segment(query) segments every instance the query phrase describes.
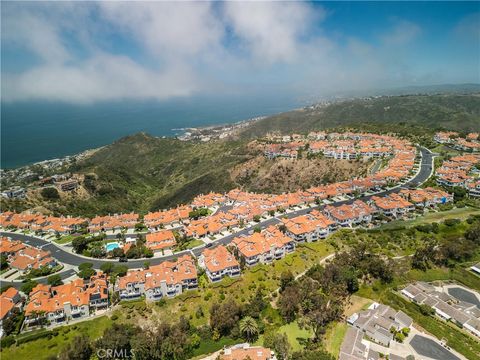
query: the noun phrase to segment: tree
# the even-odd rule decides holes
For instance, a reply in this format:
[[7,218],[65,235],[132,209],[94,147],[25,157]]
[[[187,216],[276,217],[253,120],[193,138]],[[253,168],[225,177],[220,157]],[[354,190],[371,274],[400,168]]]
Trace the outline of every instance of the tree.
[[118,247],[119,248],[115,248],[111,251],[110,252],[110,256],[116,258],[124,257],[125,255],[123,249]]
[[75,252],[80,254],[84,252],[83,251],[87,249],[87,246],[89,242],[85,237],[81,236],[79,237],[77,237],[72,240],[72,246]]
[[239,320],[240,320],[241,310],[240,306],[232,300],[230,300],[222,304],[215,303],[211,306],[210,311],[210,327],[214,330],[216,329],[220,335],[229,335],[234,326],[238,324]]
[[294,286],[287,286],[281,294],[278,301],[278,305],[280,313],[287,323],[292,322],[296,317],[296,315],[299,309],[300,295],[298,289]]
[[257,289],[257,290],[254,296],[253,296],[245,310],[246,314],[247,315],[257,319],[259,318],[262,311],[266,308],[268,303],[266,302],[260,289]]
[[291,350],[291,347],[287,335],[284,333],[266,333],[264,336],[264,340],[263,345],[267,348],[273,349],[276,355],[278,360],[284,360],[288,359],[289,354]]
[[[105,330],[102,337],[96,341],[95,348],[99,351],[105,351],[105,349],[111,350],[113,354],[121,354],[125,357],[130,357],[132,348],[131,343],[131,339],[136,337],[140,333],[141,329],[130,324],[121,324],[113,323],[113,325]],[[143,336],[138,336],[139,338],[143,338]]]
[[240,331],[242,334],[245,340],[249,342],[254,342],[258,337],[259,331],[257,322],[251,317],[249,316],[245,316],[240,322]]
[[128,267],[124,265],[115,265],[114,270],[113,268],[113,273],[119,276],[125,276],[128,271]]
[[47,280],[49,285],[54,286],[58,286],[63,284],[63,282],[61,276],[57,274],[49,276]]
[[292,353],[292,359],[299,360],[332,360],[336,359],[332,355],[325,351],[320,349],[315,349],[317,350],[305,350],[297,352]]
[[59,354],[58,359],[61,360],[89,360],[93,353],[93,349],[88,336],[84,335],[79,335],[74,338],[70,344]]
[[105,262],[100,266],[100,270],[106,274],[111,274],[114,268],[114,264],[110,262]]
[[42,188],[41,193],[42,197],[46,200],[56,200],[60,199],[59,193],[58,192],[56,188],[50,187],[48,187],[43,189]]
[[0,270],[4,270],[4,269],[8,268],[9,264],[8,263],[7,256],[5,254],[1,254],[0,257]]
[[37,282],[32,280],[29,280],[23,284],[20,289],[23,293],[29,295],[32,290],[38,284]]
[[79,265],[78,268],[80,271],[76,274],[80,277],[86,280],[91,278],[92,276],[96,274],[96,272],[93,268],[93,264],[91,263],[86,262]]
[[280,291],[282,291],[288,286],[293,283],[295,279],[293,274],[290,270],[286,270],[281,273],[280,280]]
[[472,225],[467,231],[465,234],[465,238],[474,242],[478,244],[480,243],[480,221],[478,221]]

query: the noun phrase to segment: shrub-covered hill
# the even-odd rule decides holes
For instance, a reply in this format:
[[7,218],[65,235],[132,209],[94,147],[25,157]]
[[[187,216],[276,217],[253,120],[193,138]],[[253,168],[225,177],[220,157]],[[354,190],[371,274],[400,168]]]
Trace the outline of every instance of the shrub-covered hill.
[[243,137],[258,137],[270,132],[279,131],[283,133],[299,132],[343,126],[355,126],[367,124],[377,125],[394,130],[399,123],[417,125],[431,130],[442,129],[450,129],[464,132],[475,131],[480,131],[480,94],[471,94],[469,95],[415,95],[393,96],[352,100],[334,103],[324,107],[308,108],[283,113],[266,118],[254,124],[243,132]]
[[[329,181],[341,180],[349,170],[351,176],[361,176],[366,170],[365,165],[332,164],[322,161],[301,164],[305,174],[311,173],[316,175],[311,179],[302,175],[298,164],[272,164],[261,157],[247,145],[254,137],[264,136],[267,132],[300,133],[329,128],[358,130],[376,132],[394,132],[409,137],[413,142],[433,146],[432,139],[434,131],[441,128],[465,131],[480,131],[480,95],[444,95],[422,96],[409,96],[385,97],[365,100],[351,100],[318,108],[293,111],[269,117],[255,123],[244,131],[237,139],[206,142],[186,142],[175,139],[153,137],[143,132],[123,138],[94,152],[90,157],[77,163],[69,171],[83,175],[82,186],[76,194],[46,199],[39,193],[35,193],[26,200],[11,200],[0,199],[2,209],[20,211],[33,208],[58,214],[89,216],[119,212],[134,211],[142,213],[189,202],[195,195],[212,191],[223,192],[239,186],[246,190],[272,192],[290,191],[297,187],[317,185],[329,174]],[[316,169],[312,173],[309,168]]]

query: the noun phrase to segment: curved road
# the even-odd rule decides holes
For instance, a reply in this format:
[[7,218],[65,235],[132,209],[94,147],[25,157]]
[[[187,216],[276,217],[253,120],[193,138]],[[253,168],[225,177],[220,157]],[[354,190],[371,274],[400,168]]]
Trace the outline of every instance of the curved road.
[[[65,264],[77,266],[84,262],[88,262],[92,263],[94,268],[99,269],[102,264],[108,262],[125,265],[130,269],[143,267],[145,261],[147,261],[152,265],[156,265],[168,260],[171,260],[185,254],[193,254],[198,257],[207,245],[202,245],[190,250],[185,250],[174,254],[156,258],[133,260],[121,263],[116,260],[110,260],[89,258],[76,254],[67,251],[53,243],[40,238],[27,235],[5,232],[0,232],[2,236],[13,236],[17,239],[27,244],[49,251],[56,260]],[[422,156],[419,172],[402,186],[400,186],[371,195],[335,202],[335,205],[349,204],[358,199],[365,201],[370,199],[373,196],[379,196],[397,192],[402,188],[419,185],[426,181],[431,175],[433,171],[433,157],[436,155],[425,148],[419,147]],[[256,226],[260,226],[264,228],[281,221],[277,218],[272,218],[251,226],[212,242],[211,246],[218,244],[228,245],[235,237],[248,234]],[[324,205],[320,205],[298,210],[282,215],[290,218],[308,213],[315,209],[323,209]],[[59,273],[64,280],[76,273],[72,268]],[[11,285],[17,288],[21,286],[21,282],[17,281],[1,281],[1,285]],[[46,278],[35,280],[41,282],[46,282]]]

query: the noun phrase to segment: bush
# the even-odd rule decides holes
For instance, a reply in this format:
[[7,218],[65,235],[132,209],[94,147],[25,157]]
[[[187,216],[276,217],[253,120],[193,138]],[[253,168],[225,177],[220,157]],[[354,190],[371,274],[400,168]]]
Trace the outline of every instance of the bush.
[[118,315],[117,314],[113,314],[111,317],[112,322],[113,321],[116,321],[118,319]]
[[42,331],[40,332],[25,336],[21,338],[17,339],[17,345],[21,345],[21,344],[25,343],[39,339],[44,338],[51,338],[52,336],[52,332],[50,331]]
[[451,227],[451,226],[455,226],[456,224],[460,223],[460,220],[455,218],[451,219],[446,219],[444,222],[445,225]]
[[15,343],[15,340],[13,336],[7,336],[3,338],[2,337],[0,344],[0,346],[2,349],[7,348],[11,346]]
[[47,200],[55,200],[60,199],[59,193],[58,193],[57,189],[56,189],[52,187],[48,187],[41,190],[41,194],[44,199]]

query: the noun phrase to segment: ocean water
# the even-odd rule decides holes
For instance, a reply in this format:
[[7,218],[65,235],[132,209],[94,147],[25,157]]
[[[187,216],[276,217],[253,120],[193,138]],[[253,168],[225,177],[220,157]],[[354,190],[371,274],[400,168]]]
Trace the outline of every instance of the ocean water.
[[206,97],[183,98],[163,102],[151,101],[124,101],[85,105],[77,105],[48,102],[29,102],[1,103],[1,168],[12,168],[48,159],[61,157],[108,144],[121,137],[142,131],[158,136],[175,136],[173,129],[230,123],[258,116],[273,114],[305,105],[299,100],[290,96],[252,96],[235,97],[231,96],[210,98]]

